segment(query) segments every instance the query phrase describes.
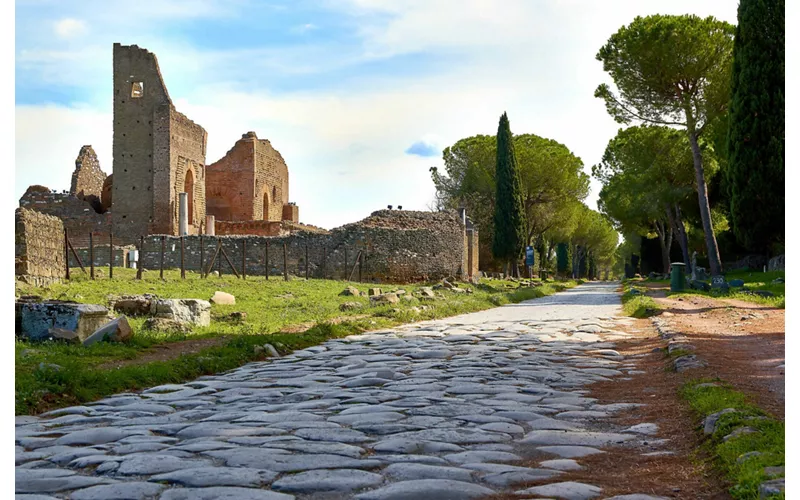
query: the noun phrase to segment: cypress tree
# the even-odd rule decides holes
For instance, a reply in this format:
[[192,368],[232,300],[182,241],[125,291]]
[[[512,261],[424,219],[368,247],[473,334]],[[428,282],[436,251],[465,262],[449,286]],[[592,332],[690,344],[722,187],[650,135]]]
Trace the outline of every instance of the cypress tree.
[[506,262],[511,266],[510,272],[519,277],[518,260],[525,242],[525,234],[521,192],[521,186],[510,126],[507,114],[504,112],[500,119],[497,136],[496,185],[496,195],[494,219],[495,228],[493,246],[493,253],[496,258]]
[[566,243],[559,243],[556,248],[557,266],[557,273],[560,275],[570,275],[571,271],[571,257],[570,246]]
[[751,251],[768,252],[773,243],[783,244],[785,232],[785,183],[784,174],[785,106],[784,92],[785,78],[785,0],[740,0],[734,45],[728,137],[728,168],[726,174],[730,200],[731,225],[739,243]]

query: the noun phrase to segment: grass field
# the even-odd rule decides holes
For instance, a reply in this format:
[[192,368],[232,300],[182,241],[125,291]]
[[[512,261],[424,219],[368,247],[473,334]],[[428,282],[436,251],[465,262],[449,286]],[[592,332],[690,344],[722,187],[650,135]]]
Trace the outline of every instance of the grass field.
[[[164,383],[175,383],[233,368],[265,357],[256,347],[270,342],[282,355],[329,339],[410,322],[445,317],[540,297],[574,286],[575,282],[546,283],[539,287],[518,288],[518,284],[508,281],[484,280],[478,285],[468,285],[474,292],[458,294],[442,288],[440,300],[421,302],[416,298],[391,305],[371,306],[367,297],[339,296],[348,284],[365,291],[369,287],[379,287],[384,291],[406,290],[409,294],[424,285],[393,286],[352,283],[328,280],[293,280],[250,278],[243,280],[230,276],[202,278],[191,272],[181,281],[179,271],[166,271],[164,281],[154,272],[145,273],[143,280],[134,280],[135,270],[116,268],[114,281],[103,277],[93,282],[76,270],[72,281],[41,288],[17,284],[17,295],[38,295],[46,298],[107,305],[114,295],[151,293],[163,298],[195,298],[207,300],[219,289],[236,296],[236,305],[212,305],[212,321],[210,327],[196,327],[189,333],[161,333],[142,329],[144,318],[129,318],[136,334],[128,344],[99,343],[88,347],[51,342],[35,343],[17,340],[15,356],[16,414],[28,414],[94,400],[120,391],[133,391]],[[363,308],[342,312],[338,307],[345,302],[360,302]],[[246,312],[245,321],[230,320],[231,312]],[[413,310],[422,305],[428,306],[423,310]]]
[[[760,483],[770,478],[764,471],[764,467],[781,467],[785,465],[785,424],[762,411],[750,402],[744,394],[733,389],[721,381],[700,379],[688,382],[682,389],[680,394],[689,404],[698,419],[727,408],[734,408],[736,412],[723,415],[719,418],[718,428],[705,444],[716,465],[733,485],[729,492],[734,499],[751,500],[759,499],[758,487]],[[756,432],[722,440],[735,429],[743,426],[752,427]],[[772,495],[772,499],[784,498],[784,495]],[[759,452],[748,457],[742,455],[750,452]],[[783,477],[782,473],[775,477]]]

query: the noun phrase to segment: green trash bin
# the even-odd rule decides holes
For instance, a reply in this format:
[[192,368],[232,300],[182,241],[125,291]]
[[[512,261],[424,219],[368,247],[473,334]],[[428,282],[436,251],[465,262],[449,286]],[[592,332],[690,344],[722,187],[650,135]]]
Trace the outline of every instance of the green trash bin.
[[670,290],[673,292],[679,292],[684,290],[685,286],[685,269],[686,265],[682,262],[676,262],[671,264],[671,273]]

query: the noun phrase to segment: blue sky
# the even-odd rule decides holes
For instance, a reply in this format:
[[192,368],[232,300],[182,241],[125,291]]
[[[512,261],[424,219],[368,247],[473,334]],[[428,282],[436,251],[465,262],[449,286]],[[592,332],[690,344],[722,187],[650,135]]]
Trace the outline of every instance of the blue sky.
[[[113,43],[136,44],[155,53],[171,96],[177,107],[209,132],[207,163],[218,160],[244,132],[254,130],[279,150],[290,168],[290,199],[300,205],[301,221],[329,228],[357,220],[389,204],[424,210],[434,196],[428,167],[441,165],[441,150],[461,138],[477,134],[495,134],[499,116],[506,110],[514,133],[533,133],[562,142],[584,161],[587,172],[600,158],[607,142],[619,129],[592,91],[607,79],[594,55],[611,34],[638,15],[658,13],[711,15],[735,23],[737,0],[559,1],[503,0],[503,9],[495,9],[496,2],[472,0],[321,0],[317,1],[195,0],[81,1],[17,0],[15,16],[15,79],[16,137],[15,196],[20,197],[29,184],[43,184],[54,189],[67,189],[78,151],[83,144],[93,144],[105,172],[111,173],[111,72]],[[588,204],[595,209],[597,187],[595,183]]]

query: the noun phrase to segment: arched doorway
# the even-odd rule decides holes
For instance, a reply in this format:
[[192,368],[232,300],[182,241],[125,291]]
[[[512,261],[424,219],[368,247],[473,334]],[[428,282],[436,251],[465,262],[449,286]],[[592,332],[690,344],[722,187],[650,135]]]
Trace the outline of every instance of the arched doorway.
[[187,199],[188,207],[187,205],[188,217],[188,225],[193,225],[193,215],[194,181],[194,174],[191,169],[187,169],[186,175],[184,183],[184,190],[187,194]]
[[266,191],[263,193],[262,206],[262,215],[263,220],[269,220],[269,210],[270,200],[269,193],[270,192]]

